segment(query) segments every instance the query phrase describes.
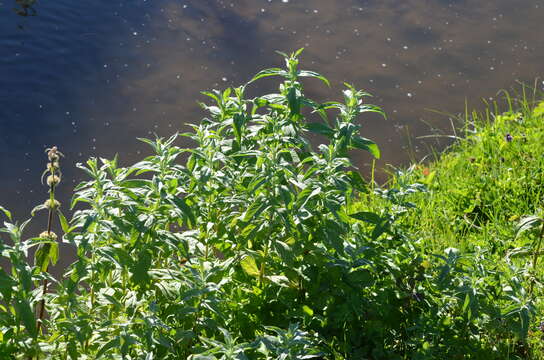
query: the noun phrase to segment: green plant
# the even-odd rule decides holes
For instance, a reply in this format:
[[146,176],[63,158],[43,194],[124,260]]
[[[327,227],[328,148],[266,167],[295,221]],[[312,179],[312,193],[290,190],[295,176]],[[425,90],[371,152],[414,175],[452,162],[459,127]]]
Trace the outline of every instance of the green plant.
[[[92,159],[79,166],[90,178],[76,187],[71,206],[77,210],[68,223],[56,205],[48,210],[58,213],[65,240],[77,250],[76,258],[57,282],[47,272],[49,262],[57,258],[50,230],[38,239],[22,240],[22,227],[7,223],[3,231],[10,234],[13,244],[2,242],[2,253],[14,270],[9,274],[2,272],[0,327],[0,350],[6,358],[111,359],[433,359],[452,358],[497,359],[525,354],[526,339],[535,310],[533,290],[526,292],[526,268],[509,261],[498,262],[493,251],[483,247],[467,252],[452,247],[428,246],[426,222],[419,220],[437,195],[434,183],[414,175],[415,167],[395,175],[390,187],[369,186],[350,161],[350,152],[359,149],[379,157],[379,147],[360,135],[359,115],[369,112],[383,114],[381,109],[363,101],[370,95],[346,84],[342,102],[317,103],[304,95],[302,78],[314,78],[328,85],[328,81],[318,73],[298,69],[300,51],[284,55],[286,67],[262,70],[246,86],[204,93],[213,104],[201,104],[210,114],[188,133],[145,141],[154,153],[131,167],[120,167],[116,159]],[[278,92],[247,99],[246,90],[255,80],[274,76],[281,79]],[[40,246],[35,266],[26,263],[26,248]],[[174,144],[180,135],[194,140],[195,148],[183,148]],[[40,303],[47,305],[48,319],[38,313],[38,323],[31,310]],[[318,134],[324,143],[316,145],[307,135]],[[55,281],[52,292],[36,285]],[[49,170],[53,180],[59,168],[55,164]],[[49,204],[56,204],[52,183]]]

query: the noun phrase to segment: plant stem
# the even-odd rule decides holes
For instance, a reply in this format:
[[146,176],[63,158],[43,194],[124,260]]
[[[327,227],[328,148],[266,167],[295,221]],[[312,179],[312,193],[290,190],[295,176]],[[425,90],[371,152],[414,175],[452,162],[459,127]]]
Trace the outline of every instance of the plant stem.
[[[45,296],[47,292],[48,286],[48,280],[43,278],[42,285],[42,298],[40,302],[40,308],[37,323],[37,333],[39,333],[41,328],[45,312]],[[51,233],[52,224],[53,216],[53,212],[55,207],[54,203],[55,197],[55,183],[53,182],[50,186],[50,201],[48,221],[47,230],[48,235],[52,234]],[[50,173],[54,176],[55,174],[55,169],[53,168]],[[46,267],[45,271],[46,273],[48,269]]]

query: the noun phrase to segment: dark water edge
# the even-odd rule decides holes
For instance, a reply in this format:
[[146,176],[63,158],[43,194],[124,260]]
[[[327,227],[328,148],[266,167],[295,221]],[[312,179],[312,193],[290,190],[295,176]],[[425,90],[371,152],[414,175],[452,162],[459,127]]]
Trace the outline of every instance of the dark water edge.
[[[376,116],[362,118],[364,136],[374,139],[380,144],[383,156],[377,166],[406,164],[410,157],[408,134],[416,157],[420,158],[430,151],[413,137],[438,131],[451,132],[449,118],[427,111],[433,109],[455,114],[463,111],[466,101],[469,107],[481,107],[481,99],[496,99],[498,89],[512,88],[518,81],[530,83],[541,75],[544,46],[542,38],[542,1],[422,1],[286,0],[204,1],[144,0],[124,1],[40,1],[35,4],[36,16],[21,17],[13,12],[11,1],[0,0],[0,187],[0,204],[13,210],[17,217],[26,218],[31,208],[46,198],[46,188],[40,185],[40,175],[46,163],[44,148],[57,144],[66,155],[63,165],[64,180],[58,194],[64,204],[68,204],[72,186],[84,177],[73,165],[91,156],[111,157],[118,153],[123,164],[134,162],[148,153],[147,147],[137,141],[136,137],[166,136],[184,128],[184,123],[197,123],[204,115],[196,103],[203,100],[198,91],[241,84],[262,68],[282,65],[274,50],[290,51],[304,46],[303,67],[321,72],[331,80],[331,90],[312,80],[306,83],[307,92],[318,100],[340,99],[341,82],[347,81],[374,94],[373,102],[382,106],[388,115],[387,122]],[[357,165],[367,173],[369,158],[355,154]],[[269,90],[273,82],[265,81],[255,92]]]

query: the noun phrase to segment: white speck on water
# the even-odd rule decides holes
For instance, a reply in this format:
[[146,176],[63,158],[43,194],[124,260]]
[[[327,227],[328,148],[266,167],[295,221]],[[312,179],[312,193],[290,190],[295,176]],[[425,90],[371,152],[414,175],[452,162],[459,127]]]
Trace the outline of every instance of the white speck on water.
[[411,98],[413,96],[412,93],[408,92],[410,93],[405,94],[407,95],[407,97]]
[[384,68],[387,67],[387,64],[383,63],[380,65]]
[[133,35],[136,36],[138,35],[138,32],[133,32]]
[[225,82],[229,80],[225,77],[222,77],[222,81]]
[[408,46],[404,45],[406,46],[403,46],[404,51],[405,50],[408,50]]
[[287,3],[290,1],[288,0],[282,0],[282,3]]

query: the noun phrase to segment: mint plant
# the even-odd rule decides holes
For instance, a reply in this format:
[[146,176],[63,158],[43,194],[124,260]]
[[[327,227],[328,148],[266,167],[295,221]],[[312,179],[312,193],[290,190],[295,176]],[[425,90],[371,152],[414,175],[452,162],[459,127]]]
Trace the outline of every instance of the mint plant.
[[[497,359],[504,353],[501,340],[524,341],[535,307],[523,286],[523,274],[518,268],[498,269],[483,253],[467,256],[452,248],[442,254],[429,254],[402,220],[415,208],[411,198],[428,190],[420,183],[399,183],[387,189],[369,185],[349,160],[353,151],[363,150],[378,158],[381,152],[374,142],[361,136],[359,117],[369,112],[383,115],[381,108],[364,102],[369,95],[346,83],[342,100],[319,103],[305,96],[303,78],[310,78],[329,85],[328,79],[315,72],[298,69],[300,51],[285,55],[285,68],[264,69],[242,87],[204,92],[210,102],[201,105],[210,115],[192,127],[193,131],[153,140],[142,139],[154,153],[132,166],[120,167],[117,160],[91,158],[79,166],[89,178],[77,186],[70,206],[75,210],[70,222],[60,213],[54,190],[58,182],[58,149],[49,149],[50,200],[36,209],[48,209],[51,220],[58,213],[64,240],[76,249],[76,259],[57,281],[46,272],[58,257],[50,222],[47,232],[34,239],[22,240],[22,227],[8,222],[2,230],[11,236],[12,244],[2,240],[2,255],[8,259],[12,272],[1,272],[0,301],[0,352],[5,358],[106,359],[345,359],[456,358],[468,352]],[[264,76],[281,80],[275,93],[248,98],[245,91]],[[26,250],[38,245],[35,265],[28,265]],[[196,146],[186,149],[175,144],[179,136],[191,139]],[[325,143],[316,144],[308,139],[310,133],[319,134]]]

